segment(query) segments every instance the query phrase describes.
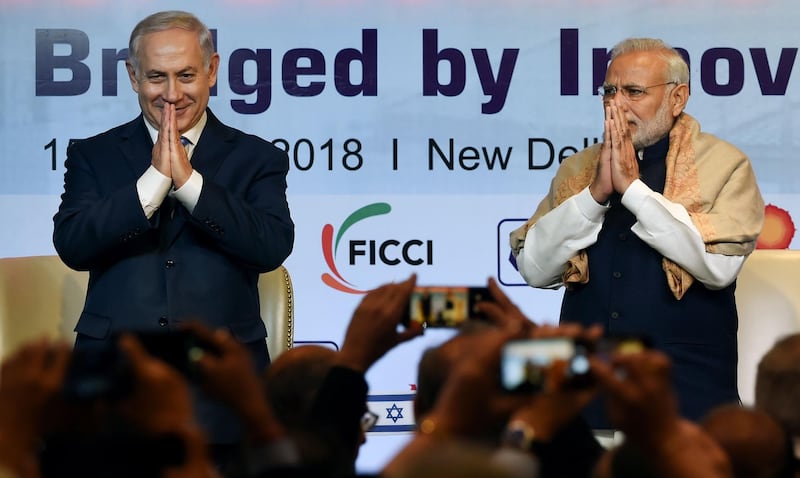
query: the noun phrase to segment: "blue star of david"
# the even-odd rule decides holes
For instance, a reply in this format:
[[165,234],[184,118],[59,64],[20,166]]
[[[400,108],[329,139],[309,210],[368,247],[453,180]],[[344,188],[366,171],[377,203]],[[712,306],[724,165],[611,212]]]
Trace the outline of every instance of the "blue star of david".
[[392,420],[394,424],[398,420],[403,418],[402,412],[403,408],[397,406],[394,402],[391,408],[386,408],[387,414],[386,418]]

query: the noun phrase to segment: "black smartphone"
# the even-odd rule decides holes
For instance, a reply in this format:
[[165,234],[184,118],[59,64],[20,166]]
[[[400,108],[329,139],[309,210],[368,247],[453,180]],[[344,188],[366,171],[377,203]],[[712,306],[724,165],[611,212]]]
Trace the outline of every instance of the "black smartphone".
[[166,333],[135,333],[136,337],[150,355],[167,363],[189,378],[196,378],[197,372],[196,363],[203,354],[210,353],[218,353],[211,344],[203,342],[195,335],[187,331],[179,330]]
[[530,393],[542,390],[545,382],[546,371],[555,360],[561,360],[569,362],[575,357],[576,347],[573,339],[562,337],[552,337],[554,338],[522,339],[509,341],[503,346],[500,367],[500,379],[503,390],[514,393]]
[[413,290],[409,303],[409,309],[405,321],[405,325],[415,322],[424,327],[458,327],[467,320],[486,319],[475,307],[478,302],[494,300],[487,287],[461,286],[418,286]]
[[[132,390],[133,378],[128,359],[118,346],[118,336],[114,335],[108,339],[91,346],[76,349],[72,354],[63,389],[67,398],[82,400],[98,398],[114,399],[124,397]],[[218,353],[211,345],[200,341],[196,336],[187,331],[179,330],[167,332],[132,332],[150,355],[167,363],[190,380],[199,379],[196,361],[205,353]]]
[[501,384],[503,389],[510,392],[535,392],[541,390],[544,385],[546,371],[555,360],[562,360],[566,362],[566,386],[577,388],[591,386],[594,382],[591,370],[590,357],[595,357],[608,361],[613,354],[636,353],[651,347],[651,340],[645,336],[625,335],[613,335],[593,341],[563,337],[513,340],[508,342],[503,348],[501,360]]
[[62,390],[64,397],[69,400],[80,401],[99,399],[112,400],[120,399],[129,395],[132,390],[133,382],[132,372],[126,356],[117,346],[116,341],[99,341],[96,343],[75,349],[71,355]]

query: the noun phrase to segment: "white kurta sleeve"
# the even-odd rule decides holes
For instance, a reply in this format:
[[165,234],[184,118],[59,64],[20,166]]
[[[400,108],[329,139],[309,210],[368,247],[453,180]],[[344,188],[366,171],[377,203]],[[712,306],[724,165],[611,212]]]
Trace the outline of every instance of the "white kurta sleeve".
[[700,282],[710,289],[721,289],[732,283],[736,278],[747,256],[730,256],[706,252],[706,246],[699,231],[692,221],[687,211],[682,205],[669,201],[662,195],[653,191],[640,180],[635,180],[622,197],[622,204],[635,215],[637,220],[631,231],[646,243],[665,257],[678,264]]
[[518,252],[517,263],[520,273],[529,285],[542,288],[556,288],[560,286],[567,261],[580,251],[595,243],[603,222],[608,206],[599,204],[593,199],[587,187],[579,193],[563,202],[557,207],[540,218],[527,232],[523,248]]

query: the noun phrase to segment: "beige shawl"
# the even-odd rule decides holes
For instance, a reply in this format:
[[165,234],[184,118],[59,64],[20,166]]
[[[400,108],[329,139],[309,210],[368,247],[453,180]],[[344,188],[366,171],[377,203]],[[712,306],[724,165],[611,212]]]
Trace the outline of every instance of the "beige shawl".
[[[687,113],[681,113],[670,133],[670,146],[666,159],[666,180],[663,194],[665,198],[685,207],[705,242],[707,252],[728,255],[747,255],[753,251],[764,220],[764,203],[748,158],[734,146],[714,136],[701,132],[699,123]],[[523,226],[512,232],[510,237],[512,250],[516,256],[523,246],[527,231],[542,216],[589,185],[594,178],[601,145],[597,144],[573,155],[563,162],[551,184],[550,193],[539,205],[535,213]],[[676,298],[680,300],[695,279],[679,265],[681,258],[663,259],[662,265],[670,288]],[[583,250],[567,262],[562,279],[565,285],[588,282],[589,277],[587,252]]]

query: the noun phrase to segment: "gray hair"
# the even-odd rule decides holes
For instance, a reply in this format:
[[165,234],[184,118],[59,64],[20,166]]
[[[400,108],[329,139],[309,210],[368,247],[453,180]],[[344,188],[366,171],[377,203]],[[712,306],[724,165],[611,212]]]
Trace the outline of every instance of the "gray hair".
[[610,57],[612,61],[616,57],[624,53],[637,52],[652,52],[656,53],[664,59],[667,65],[666,78],[667,81],[673,81],[679,84],[688,84],[690,77],[688,65],[679,52],[662,40],[651,38],[628,38],[615,45],[612,49]]
[[154,13],[140,21],[132,31],[129,42],[129,51],[128,60],[134,71],[138,76],[139,60],[139,47],[142,37],[149,34],[177,28],[196,33],[202,50],[204,67],[208,69],[215,50],[210,30],[194,15],[188,12],[172,10]]

